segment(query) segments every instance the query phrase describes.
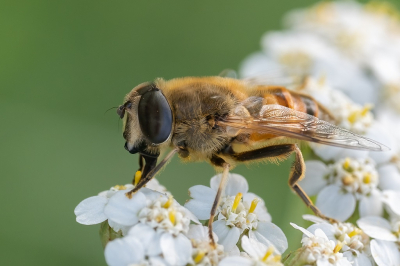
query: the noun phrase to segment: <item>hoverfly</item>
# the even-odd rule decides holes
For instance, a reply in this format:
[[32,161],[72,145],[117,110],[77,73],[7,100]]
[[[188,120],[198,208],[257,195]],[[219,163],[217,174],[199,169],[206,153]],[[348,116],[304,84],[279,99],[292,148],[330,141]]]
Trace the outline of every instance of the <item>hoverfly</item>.
[[[123,136],[126,140],[125,147],[131,154],[139,153],[141,177],[134,189],[126,194],[130,197],[156,175],[159,170],[177,153],[181,159],[188,161],[206,161],[222,172],[222,177],[210,215],[209,226],[210,241],[213,245],[212,223],[229,172],[237,163],[259,161],[270,161],[274,162],[284,160],[294,153],[296,158],[289,176],[289,185],[318,217],[333,221],[321,213],[298,184],[305,174],[305,163],[301,152],[297,145],[301,141],[307,141],[352,149],[378,151],[387,150],[387,147],[375,141],[356,134],[334,125],[333,117],[322,105],[309,96],[290,91],[284,87],[276,86],[257,85],[247,81],[224,77],[186,77],[169,80],[157,79],[153,82],[140,84],[127,94],[122,105],[118,107],[117,112],[120,118],[124,118],[124,127]],[[157,159],[163,150],[171,150],[158,165]]]

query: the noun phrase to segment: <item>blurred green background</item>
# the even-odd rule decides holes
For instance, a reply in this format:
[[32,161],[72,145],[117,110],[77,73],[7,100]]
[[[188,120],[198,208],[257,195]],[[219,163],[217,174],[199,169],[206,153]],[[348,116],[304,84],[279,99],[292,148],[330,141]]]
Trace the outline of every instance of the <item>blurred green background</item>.
[[[1,265],[105,265],[102,249],[98,234],[99,226],[84,226],[75,222],[74,208],[82,200],[114,185],[129,183],[137,166],[137,155],[131,155],[124,150],[119,120],[114,110],[104,113],[108,108],[119,105],[126,93],[139,83],[161,77],[168,79],[176,77],[217,75],[221,70],[228,68],[236,69],[246,56],[259,49],[261,35],[268,30],[280,29],[283,14],[292,8],[308,6],[316,1],[301,0],[261,1],[78,1],[2,1],[0,12],[1,41],[0,45],[1,89],[0,93],[1,145],[1,213],[0,250]],[[287,185],[290,161],[279,166],[261,165],[250,167],[239,167],[234,171],[247,177],[251,191],[259,195],[265,200],[274,222],[282,228],[290,240],[290,249],[294,250],[299,243],[300,235],[289,225],[290,221],[302,224],[301,215],[305,210],[300,200],[292,193]],[[187,189],[196,184],[207,184],[214,173],[212,167],[204,163],[183,164],[176,159],[157,177],[182,203],[188,199]]]

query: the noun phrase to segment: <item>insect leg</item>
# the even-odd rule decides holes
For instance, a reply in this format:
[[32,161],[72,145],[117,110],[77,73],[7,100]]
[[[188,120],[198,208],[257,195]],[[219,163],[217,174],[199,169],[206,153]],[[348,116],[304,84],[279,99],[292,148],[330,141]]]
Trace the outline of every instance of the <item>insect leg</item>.
[[305,170],[305,165],[303,157],[301,152],[297,145],[293,144],[283,144],[281,145],[276,145],[253,150],[240,153],[234,153],[232,149],[228,154],[235,160],[243,162],[248,161],[260,159],[273,159],[279,160],[286,159],[290,154],[294,152],[296,157],[290,173],[289,180],[289,185],[292,189],[315,214],[320,217],[333,223],[337,222],[334,219],[327,217],[321,213],[319,209],[314,205],[303,189],[299,186],[297,182],[304,178]]
[[299,185],[297,182],[304,178],[305,172],[305,166],[304,159],[300,150],[297,145],[294,145],[295,159],[295,161],[292,167],[290,174],[289,181],[289,185],[303,201],[314,213],[316,215],[330,222],[331,223],[337,223],[337,221],[322,214],[318,208],[314,205],[308,196],[304,191]]
[[217,193],[214,200],[210,214],[210,218],[208,224],[208,225],[210,244],[215,247],[215,241],[213,235],[212,226],[215,214],[219,204],[222,193],[225,188],[227,179],[229,173],[229,169],[230,165],[228,163],[224,162],[222,165],[223,169],[223,171],[221,179]]
[[138,184],[130,191],[126,193],[127,198],[131,198],[133,193],[135,193],[148,183],[157,173],[158,171],[162,169],[162,167],[166,165],[166,164],[174,155],[174,154],[178,152],[178,148],[174,148],[171,152],[169,152],[165,158],[157,165],[156,164],[157,158],[154,158],[148,157],[144,155],[143,156],[146,162],[146,164],[143,171],[143,174]]

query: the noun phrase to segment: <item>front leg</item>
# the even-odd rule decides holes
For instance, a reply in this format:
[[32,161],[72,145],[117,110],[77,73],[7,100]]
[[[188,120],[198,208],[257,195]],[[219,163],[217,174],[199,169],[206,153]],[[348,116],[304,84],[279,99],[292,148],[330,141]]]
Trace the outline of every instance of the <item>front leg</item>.
[[143,171],[143,175],[141,176],[140,180],[132,190],[126,193],[127,198],[132,198],[132,194],[136,193],[139,190],[149,182],[175,154],[177,151],[178,153],[178,148],[174,148],[158,165],[156,165],[157,159],[157,157],[154,158],[143,155],[144,158],[146,162],[146,164]]
[[228,177],[230,165],[223,160],[223,159],[216,156],[212,156],[211,163],[217,166],[219,166],[223,168],[222,176],[212,207],[208,224],[208,229],[210,244],[215,248],[216,246],[215,241],[213,235],[213,227],[212,227],[217,208],[218,208],[221,197],[226,185],[226,182]]

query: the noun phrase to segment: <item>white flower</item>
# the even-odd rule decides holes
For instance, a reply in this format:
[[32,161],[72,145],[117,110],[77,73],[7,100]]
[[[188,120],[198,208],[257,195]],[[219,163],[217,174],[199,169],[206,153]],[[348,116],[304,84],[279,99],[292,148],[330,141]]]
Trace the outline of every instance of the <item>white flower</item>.
[[335,241],[329,239],[325,233],[319,227],[315,230],[314,234],[303,228],[291,223],[293,227],[303,232],[302,244],[304,249],[303,254],[306,259],[306,264],[327,265],[331,265],[350,266],[351,264],[348,260],[343,254],[339,252],[342,248],[341,244],[335,244]]
[[375,216],[369,216],[361,218],[357,222],[358,226],[369,236],[380,240],[391,241],[400,243],[400,216],[392,216],[392,219],[390,223],[385,219],[381,217]]
[[160,235],[155,232],[151,227],[143,224],[137,224],[129,230],[128,235],[120,239],[116,239],[108,243],[105,249],[105,258],[108,265],[113,266],[143,265],[162,266],[169,266],[170,264],[165,261],[162,257],[160,242]]
[[400,207],[398,203],[400,199],[400,171],[392,164],[382,164],[378,167],[371,158],[359,159],[344,158],[332,164],[326,165],[319,161],[306,161],[306,172],[305,178],[299,183],[309,195],[318,195],[316,203],[317,207],[326,215],[337,219],[343,221],[347,220],[353,213],[356,207],[357,200],[359,203],[359,212],[361,217],[373,215],[380,216],[383,212],[383,208],[384,204],[397,214],[400,214]]
[[[141,208],[145,207],[146,201],[146,197],[141,191],[133,195],[132,199],[128,199],[125,195],[125,193],[132,189],[133,185],[126,185],[124,186],[116,186],[107,191],[103,191],[97,196],[90,197],[80,202],[75,209],[76,221],[79,223],[87,225],[91,225],[100,223],[108,219],[108,223],[116,232],[121,231],[124,235],[132,224],[133,225],[138,222],[137,214]],[[121,208],[125,210],[120,212],[124,218],[123,220],[114,214]]]
[[400,265],[400,255],[399,248],[395,243],[376,239],[371,241],[371,252],[374,259],[378,266],[395,266]]
[[[279,251],[283,253],[287,247],[287,241],[285,236],[279,227],[270,222],[271,218],[266,209],[264,202],[255,195],[251,193],[247,193],[248,189],[248,184],[245,178],[236,174],[230,174],[216,214],[217,220],[213,224],[213,230],[217,235],[219,239],[219,243],[223,245],[226,252],[231,251],[235,246],[243,232],[248,232],[249,237],[254,238],[263,243],[268,245],[272,243],[276,246]],[[221,179],[221,175],[216,175],[211,179],[210,184],[211,188],[199,185],[190,188],[189,191],[192,198],[184,205],[200,219],[209,219],[209,214]]]
[[369,247],[369,237],[361,230],[352,224],[350,223],[340,223],[330,224],[324,220],[314,216],[310,215],[304,215],[303,218],[309,220],[315,222],[315,224],[306,229],[313,234],[317,229],[321,229],[325,233],[329,240],[333,240],[337,247],[341,246],[340,250],[347,259],[355,265],[365,266],[372,265],[369,259],[370,254]]
[[[210,240],[208,234],[208,227],[200,225],[191,224],[187,236],[190,240],[192,244],[193,249],[192,253],[192,257],[193,261],[190,264],[202,266],[211,266],[218,265],[219,261],[227,255],[225,255],[223,246],[218,244],[214,247],[215,246],[210,245]],[[218,237],[214,233],[214,238],[216,242],[218,241]],[[239,255],[239,251],[237,248],[237,252]]]
[[276,249],[273,245],[265,245],[253,239],[246,237],[248,236],[243,236],[241,240],[241,245],[244,251],[247,253],[249,257],[239,256],[231,256],[224,259],[220,262],[219,266],[282,266],[284,265],[281,262],[281,255]]

